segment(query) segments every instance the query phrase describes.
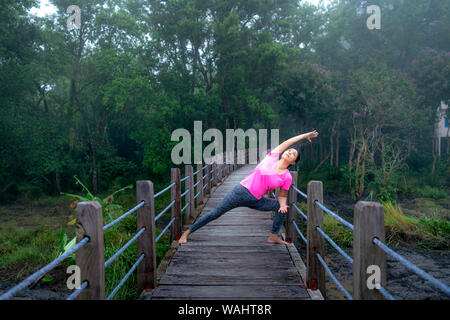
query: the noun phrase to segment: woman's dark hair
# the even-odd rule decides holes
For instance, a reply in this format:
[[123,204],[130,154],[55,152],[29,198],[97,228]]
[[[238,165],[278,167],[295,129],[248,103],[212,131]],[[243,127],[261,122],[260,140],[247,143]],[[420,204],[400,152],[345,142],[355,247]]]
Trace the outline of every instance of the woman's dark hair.
[[300,153],[298,148],[296,147],[290,147],[288,148],[284,151],[283,152],[280,156],[280,159],[284,153],[285,152],[290,149],[293,149],[297,151],[297,157],[295,161],[295,164],[293,164],[290,166],[288,167],[290,167],[298,163],[300,159]]

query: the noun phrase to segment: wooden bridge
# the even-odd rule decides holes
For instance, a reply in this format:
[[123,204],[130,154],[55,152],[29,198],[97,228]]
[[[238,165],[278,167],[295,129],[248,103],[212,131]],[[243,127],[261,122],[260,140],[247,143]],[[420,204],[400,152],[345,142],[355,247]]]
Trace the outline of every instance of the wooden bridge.
[[[191,234],[187,243],[180,246],[171,259],[170,263],[161,278],[157,287],[147,299],[279,299],[283,300],[292,299],[320,299],[321,295],[301,287],[304,283],[304,266],[298,255],[292,257],[287,245],[267,243],[267,239],[271,231],[272,223],[272,213],[244,207],[239,207],[229,211],[220,217]],[[203,216],[215,208],[225,195],[248,174],[254,169],[255,165],[246,165],[231,173],[211,194],[199,216]],[[290,250],[296,250],[293,244],[289,244]]]
[[[379,203],[360,201],[355,205],[353,225],[324,206],[322,182],[313,180],[308,183],[306,193],[297,188],[297,172],[291,171],[293,179],[288,195],[289,208],[281,233],[289,245],[266,243],[272,227],[272,212],[263,212],[243,207],[233,209],[199,229],[190,236],[187,243],[180,246],[177,241],[183,231],[195,218],[211,211],[232,188],[254,169],[255,165],[249,165],[249,154],[255,150],[238,150],[233,153],[219,154],[204,166],[197,164],[195,173],[191,165],[185,165],[185,178],[180,178],[180,168],[171,168],[171,184],[154,195],[152,181],[136,181],[136,206],[108,224],[103,226],[103,211],[99,202],[80,202],[77,207],[77,245],[0,296],[0,300],[11,299],[20,291],[31,285],[74,253],[80,271],[81,285],[66,299],[93,300],[113,299],[116,294],[133,272],[137,272],[137,290],[141,299],[161,300],[168,299],[268,299],[321,300],[326,292],[326,273],[348,299],[394,299],[386,289],[386,254],[399,261],[408,269],[420,276],[450,296],[450,288],[410,262],[385,245],[384,209]],[[104,232],[135,212],[137,216],[137,234],[105,262]],[[112,292],[106,298],[105,289],[105,269],[136,240],[138,244],[137,260]],[[325,262],[324,240],[341,254],[353,268],[353,295],[344,288]],[[353,258],[345,252],[323,231],[323,216],[325,212],[353,231]],[[157,267],[156,250],[157,242],[166,232],[170,233],[170,247],[163,261]],[[159,213],[155,215],[155,198],[170,190],[170,204]],[[170,221],[159,234],[155,235],[156,221],[170,209]],[[301,259],[295,244],[300,239],[306,243],[306,267]],[[307,222],[306,237],[301,231],[295,221],[300,214]],[[298,207],[298,195],[307,201],[307,213],[303,213]],[[185,191],[181,194],[181,186],[183,182]],[[272,192],[266,196],[277,197]],[[260,162],[265,154],[260,154]]]

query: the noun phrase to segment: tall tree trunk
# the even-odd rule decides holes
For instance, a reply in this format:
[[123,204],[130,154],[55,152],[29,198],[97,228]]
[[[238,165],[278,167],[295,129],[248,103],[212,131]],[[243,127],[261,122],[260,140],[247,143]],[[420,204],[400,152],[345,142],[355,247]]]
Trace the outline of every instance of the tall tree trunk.
[[433,177],[435,173],[437,159],[436,154],[436,144],[435,140],[436,140],[434,131],[433,129],[432,144],[432,154],[433,160],[431,173],[431,177]]
[[350,142],[351,140],[350,147],[349,155],[348,168],[348,182],[349,190],[351,190],[352,180],[351,175],[353,163],[353,159],[356,148],[356,127],[353,121],[353,136],[350,137]]
[[336,154],[335,159],[335,167],[338,168],[339,166],[339,160],[340,142],[340,119],[339,117],[338,122],[336,136],[336,146],[335,150]]
[[58,194],[60,194],[61,190],[60,175],[60,173],[56,172],[55,173],[55,184]]
[[331,131],[330,138],[330,166],[333,166],[334,162],[334,139],[335,133],[336,121],[334,121]]

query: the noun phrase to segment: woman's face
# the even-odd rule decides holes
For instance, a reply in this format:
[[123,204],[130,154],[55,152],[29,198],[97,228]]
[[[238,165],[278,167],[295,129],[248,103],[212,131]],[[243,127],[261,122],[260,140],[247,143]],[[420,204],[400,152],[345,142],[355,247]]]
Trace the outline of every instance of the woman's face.
[[295,162],[298,156],[298,153],[296,149],[291,148],[289,149],[288,149],[283,153],[282,158],[283,158],[287,161],[292,164],[295,164]]

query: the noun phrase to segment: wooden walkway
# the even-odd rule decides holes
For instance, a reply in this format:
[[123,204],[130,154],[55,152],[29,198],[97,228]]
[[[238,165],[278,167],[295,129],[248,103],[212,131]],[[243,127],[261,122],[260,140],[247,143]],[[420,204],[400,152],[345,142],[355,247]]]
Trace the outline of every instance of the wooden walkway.
[[[157,287],[148,299],[211,299],[215,300],[226,299],[283,299],[307,300],[311,299],[311,291],[300,287],[304,282],[298,270],[295,265],[287,246],[279,244],[270,244],[266,242],[272,226],[272,213],[260,211],[244,207],[239,207],[230,211],[191,234],[186,244],[180,246],[173,256]],[[254,169],[255,165],[247,165],[233,172],[211,195],[199,216],[206,214],[211,211],[234,186]]]

